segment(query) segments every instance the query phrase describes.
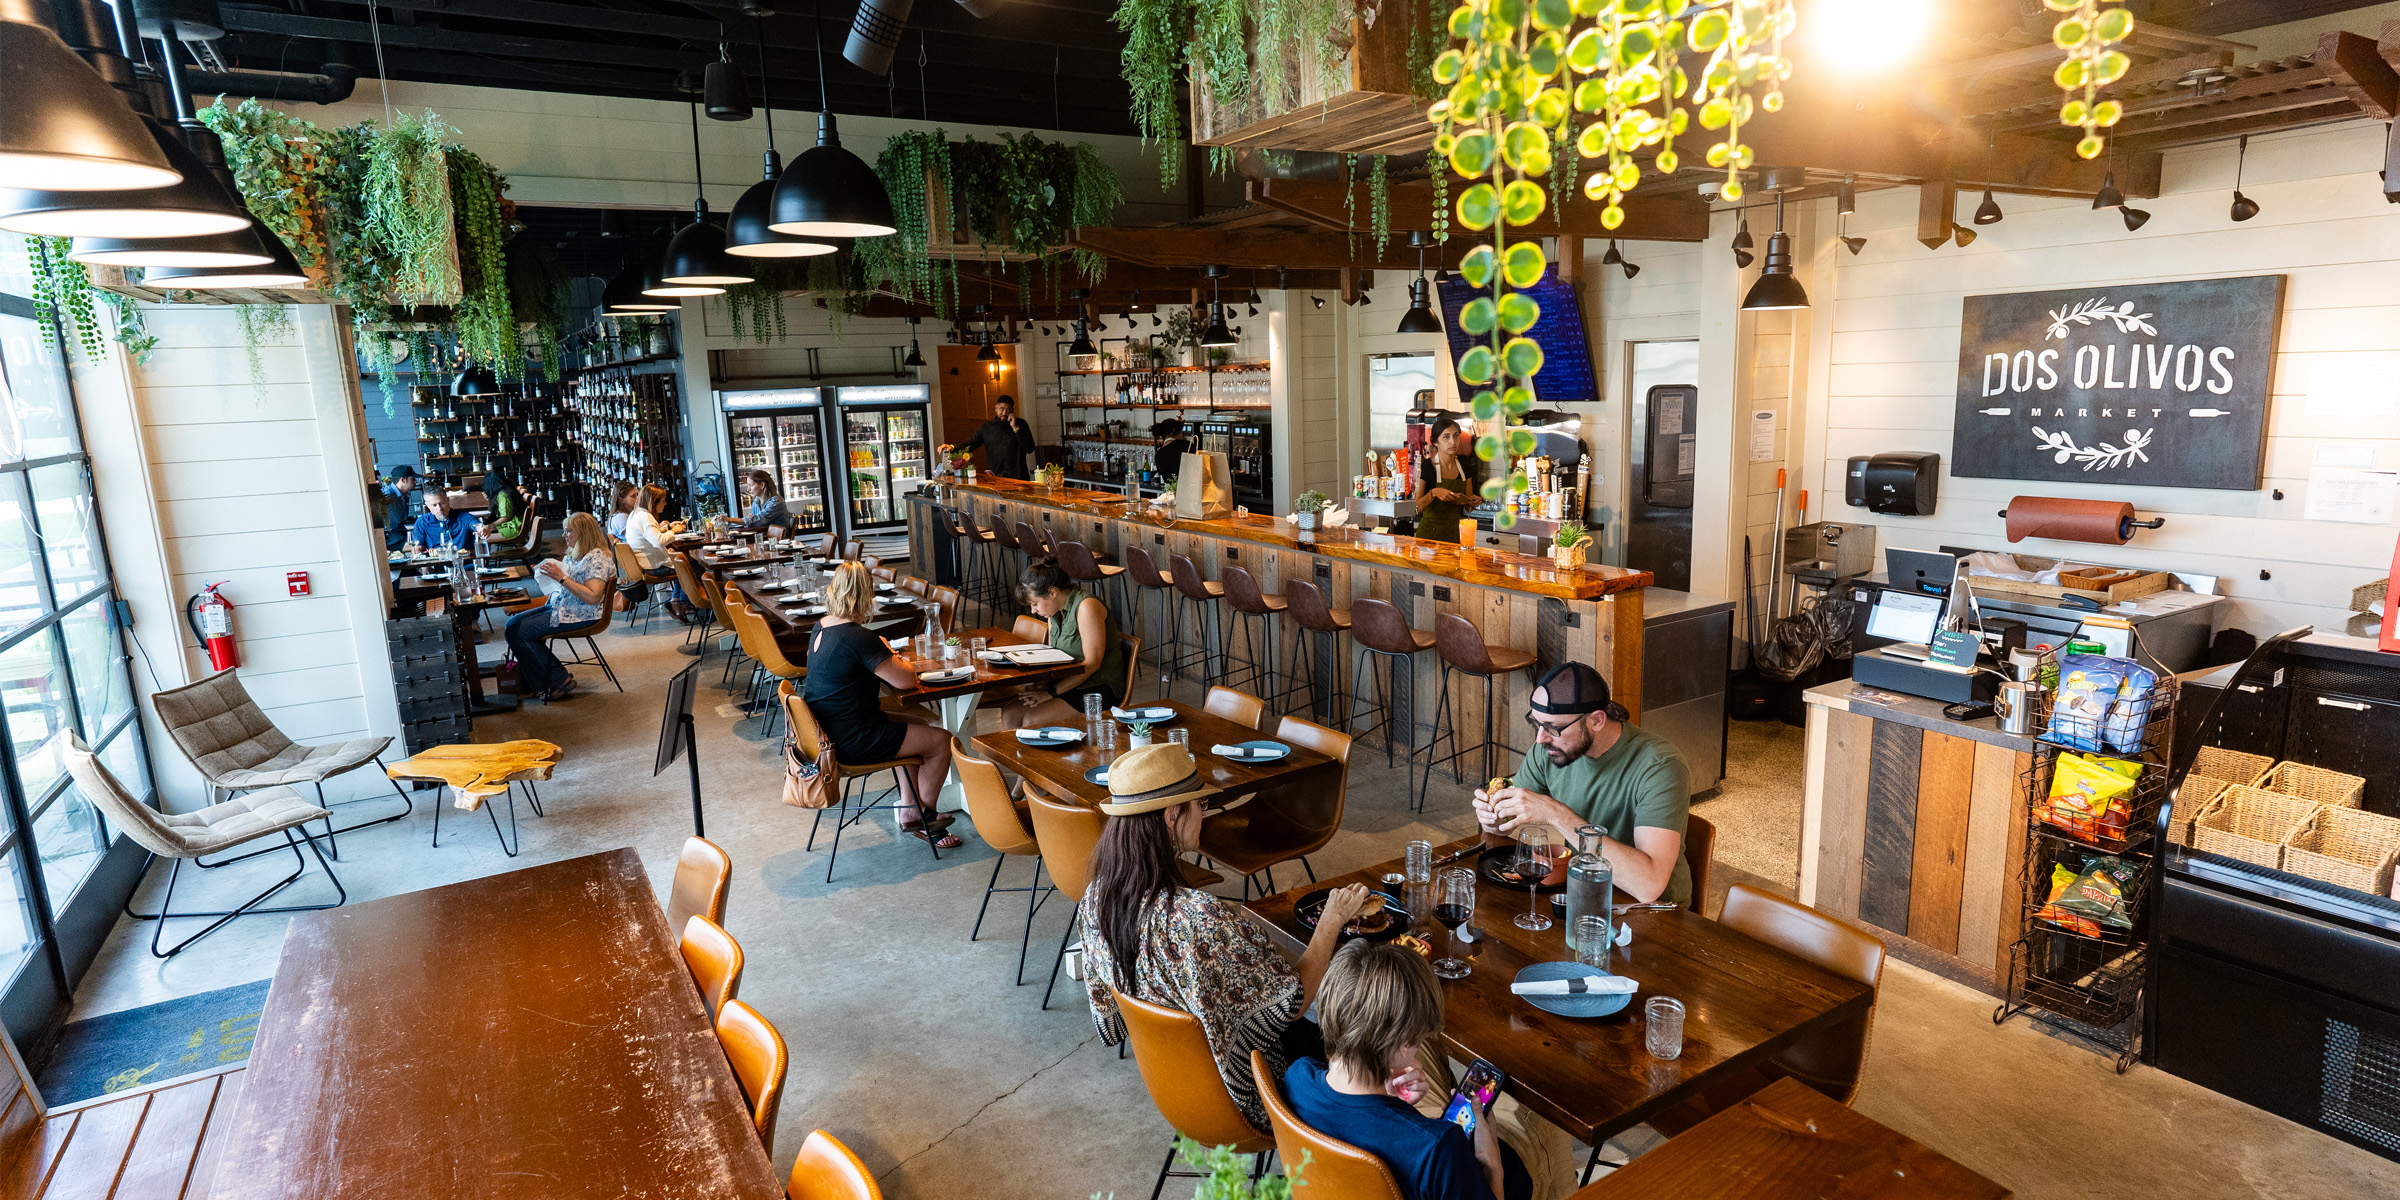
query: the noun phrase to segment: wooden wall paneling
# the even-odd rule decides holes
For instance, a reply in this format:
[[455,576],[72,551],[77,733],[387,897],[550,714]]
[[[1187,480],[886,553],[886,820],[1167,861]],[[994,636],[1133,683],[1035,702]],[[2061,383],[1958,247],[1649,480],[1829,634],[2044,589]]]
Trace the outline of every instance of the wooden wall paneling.
[[[2005,955],[2005,944],[1996,937],[2003,905],[2004,877],[2014,877],[2017,865],[2006,860],[2009,824],[2023,824],[2016,803],[2015,753],[2001,747],[1979,742],[1975,746],[1972,795],[1967,836],[1964,887],[1960,909],[1957,954],[1985,970],[1996,971]],[[2012,937],[2016,925],[2009,923]]]
[[2017,782],[2031,769],[2031,754],[2014,752],[2008,755],[2011,784],[2006,805],[2006,847],[2001,857],[2000,903],[1996,918],[1997,923],[1996,938],[1999,948],[1996,970],[2005,972],[2008,949],[2017,939],[2021,930],[2024,904],[2022,866],[2028,834],[2029,812]]
[[162,1089],[153,1094],[113,1197],[117,1200],[143,1200],[178,1197],[191,1173],[204,1131],[212,1121],[229,1122],[232,1115],[228,1106],[215,1104],[220,1082],[225,1075]]
[[1813,899],[1804,891],[1803,900],[1836,917],[1855,920],[1859,915],[1868,810],[1867,796],[1874,732],[1878,723],[1860,714],[1811,704],[1808,715],[1812,725],[1820,723],[1825,730],[1819,840],[1815,858]]
[[1867,785],[1866,818],[1858,917],[1866,922],[1895,933],[1908,934],[1911,881],[1914,861],[1917,790],[1919,785],[1922,730],[1887,720],[1873,722]]
[[1921,741],[1908,931],[1910,938],[1947,954],[1958,953],[1963,889],[1967,884],[1965,867],[1975,769],[1975,742],[1965,738],[1927,731]]
[[[131,1147],[148,1105],[148,1097],[132,1098],[83,1109],[72,1117],[74,1127],[65,1149],[59,1154],[53,1173],[53,1186],[38,1193],[56,1200],[72,1200],[77,1197],[100,1200],[108,1196]],[[50,1124],[59,1124],[63,1118],[54,1116]]]
[[223,1158],[228,1135],[235,1123],[232,1118],[248,1077],[247,1070],[221,1076],[209,1121],[198,1153],[195,1157],[191,1178],[183,1194],[183,1200],[199,1200],[210,1195],[217,1168]]

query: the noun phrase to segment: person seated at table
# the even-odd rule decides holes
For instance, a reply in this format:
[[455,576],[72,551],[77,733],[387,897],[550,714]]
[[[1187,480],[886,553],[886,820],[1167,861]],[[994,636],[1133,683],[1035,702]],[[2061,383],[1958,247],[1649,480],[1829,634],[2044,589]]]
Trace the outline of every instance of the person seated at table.
[[617,575],[614,557],[602,527],[592,514],[577,512],[567,520],[565,560],[545,560],[535,568],[537,576],[556,582],[546,604],[519,612],[509,619],[504,633],[519,670],[519,695],[537,696],[550,702],[566,698],[577,683],[548,647],[546,637],[553,634],[573,634],[600,621],[607,585]]
[[[647,570],[642,584],[664,586],[668,611],[679,620],[688,620],[693,612],[674,579],[668,550],[664,543],[664,533],[656,515],[658,508],[663,505],[666,494],[662,488],[626,486],[613,500],[624,523],[623,541],[634,550]],[[637,602],[644,597],[633,597]]]
[[1478,788],[1472,803],[1482,830],[1506,834],[1526,824],[1550,825],[1572,846],[1576,830],[1587,823],[1601,827],[1603,853],[1612,868],[1615,887],[1642,902],[1662,900],[1683,906],[1691,898],[1691,873],[1682,853],[1690,801],[1689,770],[1672,742],[1629,723],[1626,709],[1611,700],[1607,681],[1585,663],[1569,662],[1552,669],[1533,689],[1527,718],[1541,753],[1528,753],[1512,784],[1491,792]]
[[627,521],[627,510],[624,506],[625,497],[638,489],[632,482],[620,479],[611,484],[609,490],[610,502],[605,520],[605,529],[609,536],[620,540],[624,538]]
[[1109,799],[1098,806],[1108,818],[1091,856],[1089,880],[1080,910],[1085,981],[1094,1022],[1105,1044],[1116,1045],[1127,1035],[1115,993],[1182,1010],[1200,1021],[1220,1075],[1232,1099],[1255,1128],[1266,1132],[1269,1120],[1251,1073],[1250,1054],[1259,1050],[1278,1077],[1293,1059],[1322,1052],[1315,1024],[1304,1019],[1339,941],[1340,930],[1362,909],[1369,892],[1362,884],[1337,889],[1328,896],[1314,935],[1296,964],[1281,955],[1235,903],[1180,883],[1177,855],[1197,849],[1203,817],[1201,801],[1210,794],[1187,747],[1170,742],[1127,750],[1109,766]]
[[821,596],[827,611],[811,638],[802,695],[840,760],[848,764],[887,762],[903,757],[922,756],[923,762],[913,773],[913,793],[899,815],[904,830],[945,850],[964,844],[947,830],[955,816],[932,811],[950,768],[950,736],[946,730],[882,708],[881,689],[885,683],[904,692],[918,687],[917,674],[865,625],[873,620],[877,603],[872,578],[860,562],[843,562],[835,569]]
[[764,533],[773,525],[789,529],[792,525],[792,519],[772,475],[762,469],[744,473],[744,489],[750,501],[739,524],[745,531]]
[[479,524],[473,513],[452,511],[450,499],[445,488],[436,484],[423,489],[424,512],[417,517],[412,532],[416,541],[430,551],[446,546],[455,549],[473,547],[473,535]]
[[524,539],[530,507],[526,496],[504,469],[496,467],[484,473],[480,485],[487,498],[491,518],[486,525],[487,536],[493,543],[515,543]]
[[1501,1142],[1492,1112],[1478,1105],[1472,1133],[1415,1107],[1430,1096],[1447,1103],[1422,1065],[1425,1048],[1435,1046],[1443,1027],[1444,1001],[1439,979],[1423,956],[1403,946],[1360,940],[1343,948],[1327,967],[1315,1004],[1325,1055],[1295,1060],[1282,1076],[1286,1098],[1299,1120],[1322,1133],[1378,1157],[1391,1171],[1405,1200],[1531,1200],[1534,1181],[1515,1150]]
[[417,486],[418,477],[414,465],[400,464],[392,470],[389,481],[382,486],[381,499],[383,506],[383,530],[387,551],[396,551],[403,548],[409,537],[413,518],[409,515],[413,506],[410,496]]
[[1077,658],[1082,665],[1078,672],[1044,686],[1036,686],[1001,709],[1004,729],[1081,722],[1086,695],[1099,695],[1105,707],[1116,707],[1131,691],[1131,667],[1106,603],[1069,577],[1054,557],[1040,557],[1029,562],[1020,576],[1020,594],[1035,616],[1048,622],[1047,644]]

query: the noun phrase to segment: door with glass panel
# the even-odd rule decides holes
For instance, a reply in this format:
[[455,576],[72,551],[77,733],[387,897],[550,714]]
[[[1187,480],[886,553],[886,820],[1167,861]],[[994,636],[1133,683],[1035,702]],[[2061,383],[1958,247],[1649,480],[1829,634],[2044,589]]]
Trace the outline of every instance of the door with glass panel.
[[0,234],[0,707],[7,733],[0,741],[0,982],[0,1018],[21,1046],[40,1039],[63,1018],[72,987],[92,961],[139,877],[145,855],[114,831],[66,776],[60,745],[71,735],[91,746],[131,792],[149,797],[151,780],[100,523],[62,350],[30,299],[23,240]]

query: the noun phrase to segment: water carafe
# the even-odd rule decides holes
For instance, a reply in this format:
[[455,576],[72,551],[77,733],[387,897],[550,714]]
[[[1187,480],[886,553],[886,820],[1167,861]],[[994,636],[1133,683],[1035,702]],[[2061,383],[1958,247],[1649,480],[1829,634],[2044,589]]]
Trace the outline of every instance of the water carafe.
[[1587,823],[1576,830],[1575,851],[1569,863],[1566,886],[1566,935],[1572,950],[1581,916],[1592,915],[1603,917],[1603,927],[1613,930],[1613,872],[1602,851],[1603,829]]

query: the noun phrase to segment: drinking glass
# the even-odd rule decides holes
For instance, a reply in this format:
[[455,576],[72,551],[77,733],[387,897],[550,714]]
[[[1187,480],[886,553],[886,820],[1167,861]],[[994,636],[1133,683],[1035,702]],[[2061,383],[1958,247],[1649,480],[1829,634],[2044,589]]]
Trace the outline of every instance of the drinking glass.
[[1087,724],[1087,731],[1096,732],[1104,726],[1113,727],[1113,723],[1104,719],[1104,708],[1101,696],[1096,693],[1087,693],[1084,698],[1084,713]]
[[1513,832],[1518,841],[1517,877],[1527,884],[1531,902],[1528,912],[1516,916],[1515,923],[1520,928],[1532,931],[1545,930],[1551,926],[1552,920],[1541,911],[1543,895],[1540,888],[1551,869],[1554,856],[1561,848],[1557,832],[1545,825],[1532,824],[1521,826]]
[[1649,999],[1645,1005],[1645,1045],[1650,1055],[1661,1060],[1672,1060],[1679,1057],[1683,1047],[1684,1005],[1676,999],[1661,996]]
[[1432,877],[1432,844],[1425,840],[1412,840],[1406,844],[1405,871],[1406,882],[1413,885],[1429,883]]
[[1188,729],[1177,727],[1169,731],[1169,739],[1172,744],[1186,747],[1188,752],[1190,737]]
[[1610,947],[1614,936],[1606,916],[1586,915],[1576,918],[1573,928],[1576,963],[1599,969],[1602,974],[1611,974]]
[[1431,963],[1437,976],[1446,979],[1464,978],[1472,973],[1472,965],[1456,953],[1456,936],[1459,928],[1470,921],[1474,912],[1476,883],[1474,870],[1466,866],[1443,869],[1436,878],[1433,917],[1450,931],[1449,954]]
[[973,637],[968,640],[968,647],[971,654],[977,661],[981,661],[981,655],[989,648],[989,639],[985,637]]

